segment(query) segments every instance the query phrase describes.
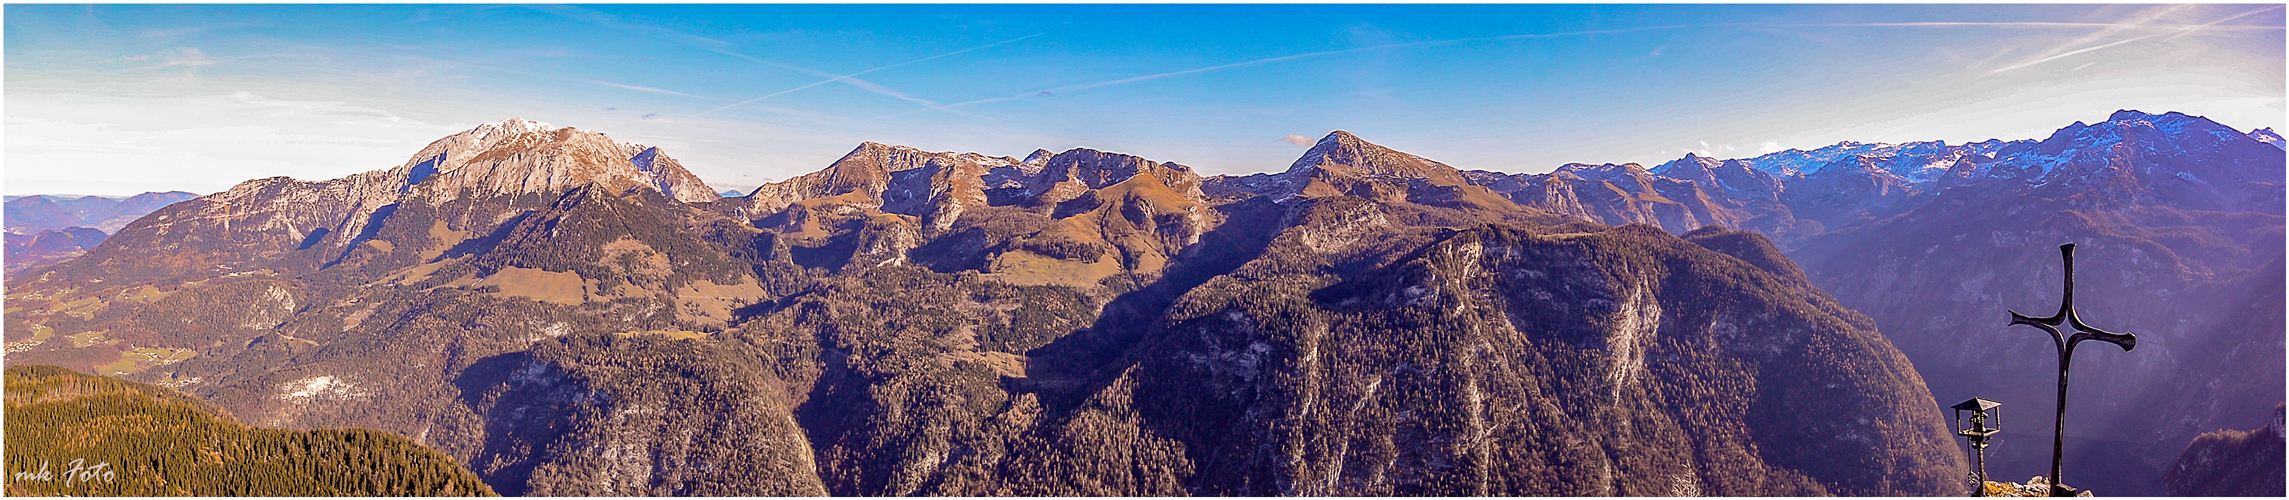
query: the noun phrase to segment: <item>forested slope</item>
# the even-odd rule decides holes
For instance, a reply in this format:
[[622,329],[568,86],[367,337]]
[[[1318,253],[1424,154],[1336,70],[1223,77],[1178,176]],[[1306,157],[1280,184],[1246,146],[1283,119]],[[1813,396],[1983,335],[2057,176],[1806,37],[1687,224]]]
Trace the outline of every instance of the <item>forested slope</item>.
[[243,426],[212,407],[162,387],[76,373],[59,367],[14,365],[6,368],[6,492],[11,496],[34,495],[77,496],[493,496],[493,491],[447,456],[393,434],[365,429],[275,430]]

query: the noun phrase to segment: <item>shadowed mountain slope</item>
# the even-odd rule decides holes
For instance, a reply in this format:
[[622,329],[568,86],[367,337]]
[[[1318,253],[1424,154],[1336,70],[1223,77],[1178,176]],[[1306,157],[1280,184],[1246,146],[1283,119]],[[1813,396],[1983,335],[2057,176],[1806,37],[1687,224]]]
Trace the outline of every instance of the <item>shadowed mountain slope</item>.
[[[1203,178],[1187,166],[1083,148],[1016,159],[865,143],[822,171],[719,200],[653,149],[610,143],[600,134],[507,120],[438,141],[401,167],[328,181],[262,180],[153,213],[81,258],[10,282],[9,356],[169,384],[258,423],[297,428],[360,425],[399,434],[458,458],[503,493],[590,495],[1274,495],[1954,495],[1962,466],[1916,370],[1862,317],[1815,288],[1761,236],[1710,229],[1679,237],[1649,225],[1588,222],[1519,202],[1450,166],[1334,132],[1281,174]],[[1574,176],[1611,185],[1649,216],[1731,217],[1704,189],[1629,166],[1583,167]]]

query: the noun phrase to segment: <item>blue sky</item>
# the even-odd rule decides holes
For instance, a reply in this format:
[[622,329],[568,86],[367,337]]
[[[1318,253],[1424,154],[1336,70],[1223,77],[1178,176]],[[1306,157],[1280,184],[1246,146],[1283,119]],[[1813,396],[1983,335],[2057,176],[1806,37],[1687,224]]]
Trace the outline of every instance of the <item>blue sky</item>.
[[6,193],[127,194],[149,190],[218,191],[245,179],[283,175],[312,181],[398,165],[430,140],[488,121],[518,117],[606,132],[617,139],[661,146],[718,189],[740,189],[817,170],[864,141],[1000,155],[1089,147],[1184,163],[1210,174],[1283,170],[1310,141],[1334,129],[1464,168],[1541,173],[1568,162],[1662,162],[1692,151],[1728,158],[1844,142],[2041,138],[2074,121],[2099,121],[2118,108],[2189,112],[2242,129],[2284,126],[2284,13],[2280,5],[1592,6],[1155,5],[509,6],[8,5],[5,19]]

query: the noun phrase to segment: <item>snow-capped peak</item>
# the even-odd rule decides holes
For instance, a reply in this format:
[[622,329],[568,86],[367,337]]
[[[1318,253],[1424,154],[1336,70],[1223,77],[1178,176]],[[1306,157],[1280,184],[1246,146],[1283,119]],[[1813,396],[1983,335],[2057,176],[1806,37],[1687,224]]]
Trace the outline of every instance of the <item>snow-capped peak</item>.
[[2159,118],[2163,118],[2172,115],[2185,116],[2176,112],[2169,112],[2162,115],[2155,115],[2136,110],[2123,109],[2117,111],[2110,115],[2107,121],[2112,122],[2141,121],[2152,121]]
[[1055,156],[1055,153],[1045,149],[1038,149],[1026,157],[1021,163],[1025,165],[1036,166],[1045,164],[1051,157]]
[[1723,164],[1723,160],[1698,155],[1689,151],[1684,157],[1661,164],[1653,168],[1651,172],[1661,175],[1675,177],[1682,175],[1690,175],[1685,173],[1687,169],[1700,170],[1715,168]]
[[2269,128],[2261,128],[2251,131],[2247,135],[2254,139],[2277,147],[2278,148],[2289,149],[2289,141],[2285,141],[2283,137]]
[[480,139],[496,134],[505,134],[514,135],[526,133],[543,132],[557,128],[546,123],[516,118],[511,118],[482,124],[470,130],[470,133]]

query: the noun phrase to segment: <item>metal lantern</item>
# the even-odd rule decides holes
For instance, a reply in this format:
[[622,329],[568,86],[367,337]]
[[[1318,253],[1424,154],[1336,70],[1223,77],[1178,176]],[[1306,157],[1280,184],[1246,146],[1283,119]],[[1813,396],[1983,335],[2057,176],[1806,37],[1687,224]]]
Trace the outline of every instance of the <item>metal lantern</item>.
[[[1999,409],[2000,403],[1980,398],[1974,398],[1950,407],[1954,410],[1953,427],[1957,430],[1956,434],[1966,438],[1976,460],[1974,468],[1970,475],[1974,496],[1984,496],[1987,475],[1984,466],[1984,451],[1989,445],[1989,438],[2000,432],[1999,417]],[[1969,412],[1968,425],[1965,420],[1965,412]]]

